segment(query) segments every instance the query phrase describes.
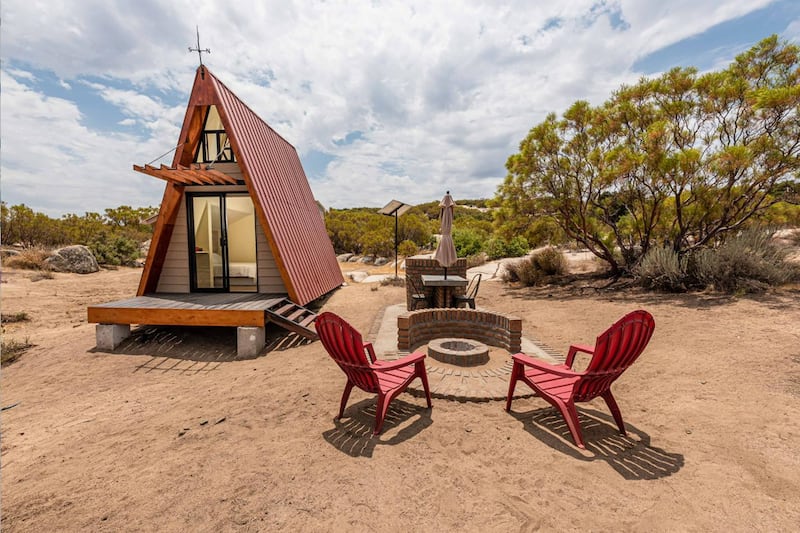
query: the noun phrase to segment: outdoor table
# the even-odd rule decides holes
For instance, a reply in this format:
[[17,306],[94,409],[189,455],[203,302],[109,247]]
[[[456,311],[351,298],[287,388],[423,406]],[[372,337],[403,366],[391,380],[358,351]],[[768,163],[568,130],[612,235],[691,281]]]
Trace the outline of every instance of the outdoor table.
[[446,277],[442,275],[421,275],[422,284],[426,287],[431,287],[435,288],[434,306],[440,308],[447,307],[451,307],[452,297],[452,289],[458,287],[466,287],[467,283],[467,279],[461,276],[455,275],[449,275]]

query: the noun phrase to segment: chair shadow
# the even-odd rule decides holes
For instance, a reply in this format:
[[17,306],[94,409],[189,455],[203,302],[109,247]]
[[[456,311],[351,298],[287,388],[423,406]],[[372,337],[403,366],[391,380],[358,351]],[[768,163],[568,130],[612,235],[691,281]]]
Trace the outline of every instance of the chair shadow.
[[336,449],[352,457],[372,457],[377,445],[395,445],[411,438],[432,424],[431,410],[425,406],[412,404],[396,398],[391,403],[380,435],[373,436],[376,408],[376,398],[369,398],[347,407],[341,420],[334,419],[335,427],[322,433],[323,438]]
[[[137,366],[134,372],[142,371],[146,372],[159,371],[167,372],[200,373],[213,371],[222,363],[257,358],[274,351],[283,351],[311,342],[303,337],[275,326],[266,328],[266,347],[254,357],[238,357],[237,352],[237,337],[236,328],[228,327],[156,326],[139,326],[131,331],[131,335],[110,353],[129,355],[142,355],[149,356],[148,360]],[[105,350],[94,348],[89,353],[109,353]]]
[[634,426],[626,423],[627,436],[620,435],[612,416],[595,410],[579,408],[578,413],[586,447],[585,452],[575,446],[567,425],[560,413],[555,408],[546,407],[524,412],[510,412],[512,416],[523,423],[523,428],[533,436],[552,448],[583,461],[605,461],[626,480],[654,480],[664,478],[676,473],[684,466],[684,456],[652,446],[650,436]]

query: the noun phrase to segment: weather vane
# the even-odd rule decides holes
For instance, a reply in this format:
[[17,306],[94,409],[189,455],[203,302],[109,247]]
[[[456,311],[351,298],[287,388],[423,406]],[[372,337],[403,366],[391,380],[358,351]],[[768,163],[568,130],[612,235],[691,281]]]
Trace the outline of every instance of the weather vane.
[[197,36],[197,48],[189,47],[189,52],[197,52],[199,56],[200,63],[201,67],[203,65],[202,58],[202,53],[204,52],[210,54],[211,52],[210,48],[202,49],[200,48],[199,33],[199,28],[200,27],[196,26]]

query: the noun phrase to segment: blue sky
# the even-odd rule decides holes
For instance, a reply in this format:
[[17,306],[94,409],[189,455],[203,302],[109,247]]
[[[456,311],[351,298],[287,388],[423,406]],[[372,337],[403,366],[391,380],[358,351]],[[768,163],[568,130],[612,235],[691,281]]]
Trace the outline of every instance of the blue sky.
[[561,113],[576,99],[602,103],[618,85],[677,66],[695,66],[704,71],[724,67],[738,54],[773,33],[793,42],[800,41],[800,2],[792,0],[705,1],[701,0],[565,1],[543,5],[539,2],[325,1],[240,1],[229,3],[194,0],[101,1],[94,0],[39,2],[6,0],[0,5],[2,53],[0,105],[0,196],[9,204],[23,203],[52,216],[101,210],[120,205],[158,205],[164,183],[131,170],[134,164],[171,162],[198,60],[187,48],[195,44],[195,25],[200,27],[201,46],[212,50],[203,61],[230,88],[298,150],[316,198],[328,207],[381,206],[394,197],[410,204],[438,199],[449,189],[456,198],[491,197],[505,174],[504,164],[531,127],[551,112]]

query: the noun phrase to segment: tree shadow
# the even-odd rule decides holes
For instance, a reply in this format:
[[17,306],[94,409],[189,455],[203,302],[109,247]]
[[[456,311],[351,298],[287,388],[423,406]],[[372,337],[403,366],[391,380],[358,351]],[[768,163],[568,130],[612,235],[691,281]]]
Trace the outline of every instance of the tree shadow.
[[533,436],[552,448],[583,461],[605,461],[626,480],[654,480],[664,478],[676,473],[684,466],[684,456],[652,446],[650,436],[637,428],[626,423],[627,436],[620,435],[612,417],[599,411],[580,408],[578,413],[586,447],[585,451],[575,446],[567,425],[560,413],[555,408],[548,407],[522,412],[511,412],[512,416],[523,423],[523,428]]
[[[258,355],[250,357],[239,357],[237,353],[237,328],[229,327],[163,326],[141,326],[132,330],[131,335],[110,353],[117,354],[150,356],[148,360],[137,366],[134,372],[150,372],[154,371],[190,373],[202,373],[212,371],[222,363],[257,358],[274,351],[284,351],[311,342],[305,338],[276,326],[266,326],[266,346]],[[107,353],[107,351],[94,348],[89,353]]]
[[732,294],[696,291],[681,293],[657,292],[634,285],[630,282],[622,282],[618,285],[604,286],[583,283],[574,279],[570,281],[545,286],[529,287],[514,285],[505,285],[503,294],[513,299],[531,301],[552,298],[564,301],[589,300],[608,301],[623,301],[627,303],[637,303],[643,306],[650,304],[665,304],[697,310],[709,310],[732,304],[740,300],[750,300],[764,304],[773,309],[782,310],[794,309],[797,305],[798,290],[791,288],[776,288],[761,292],[741,294]]
[[432,424],[431,409],[396,399],[392,401],[386,416],[381,435],[373,436],[376,408],[376,400],[370,397],[346,408],[343,418],[339,420],[334,419],[335,427],[322,433],[323,438],[336,449],[352,457],[372,457],[377,445],[395,445],[411,438]]

